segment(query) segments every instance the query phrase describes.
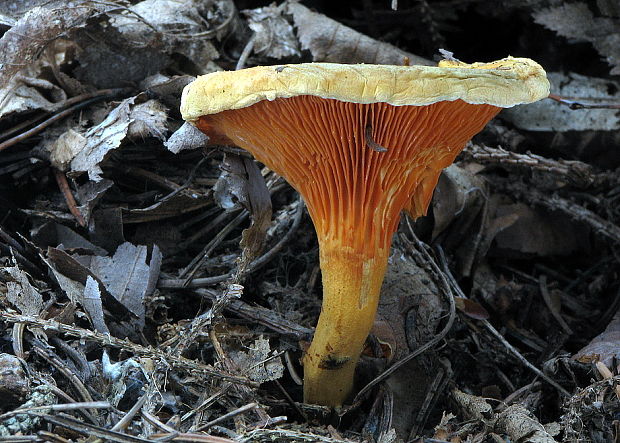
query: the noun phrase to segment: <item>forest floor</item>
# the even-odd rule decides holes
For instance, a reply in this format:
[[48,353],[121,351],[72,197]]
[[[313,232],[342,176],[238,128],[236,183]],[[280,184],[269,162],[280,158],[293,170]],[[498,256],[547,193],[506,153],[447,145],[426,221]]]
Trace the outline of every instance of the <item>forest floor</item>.
[[[259,1],[203,0],[92,1],[18,0],[0,3],[0,441],[7,441],[374,442],[620,442],[620,248],[620,10],[616,2],[426,0],[362,2],[292,1],[277,5]],[[316,232],[301,198],[283,179],[234,146],[205,146],[205,139],[183,123],[179,110],[182,89],[198,75],[261,65],[308,62],[402,64],[436,64],[440,51],[467,62],[496,60],[510,55],[533,58],[547,70],[553,95],[537,103],[504,110],[475,137],[440,178],[427,215],[414,220],[404,214],[394,240],[375,325],[357,369],[355,393],[396,364],[401,367],[338,411],[303,403],[301,358],[312,337],[321,307],[322,286]],[[271,201],[256,197],[268,191]]]

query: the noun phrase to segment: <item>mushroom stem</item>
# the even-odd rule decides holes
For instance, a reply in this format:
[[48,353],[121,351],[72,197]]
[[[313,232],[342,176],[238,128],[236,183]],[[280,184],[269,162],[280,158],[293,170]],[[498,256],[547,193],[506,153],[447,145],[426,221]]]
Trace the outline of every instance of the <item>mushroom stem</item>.
[[304,358],[304,402],[335,407],[340,407],[352,391],[355,368],[367,337],[372,327],[379,300],[380,289],[386,271],[388,247],[371,257],[366,257],[346,246],[338,248],[320,241],[320,257],[323,286],[323,301],[321,313],[313,340]]

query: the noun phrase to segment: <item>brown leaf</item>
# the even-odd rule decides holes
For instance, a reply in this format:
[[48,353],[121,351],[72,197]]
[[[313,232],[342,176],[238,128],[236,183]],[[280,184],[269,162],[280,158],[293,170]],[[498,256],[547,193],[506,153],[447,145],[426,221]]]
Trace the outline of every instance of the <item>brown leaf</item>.
[[556,214],[541,209],[531,208],[522,203],[503,205],[498,206],[495,215],[496,219],[516,215],[517,219],[504,229],[498,232],[495,238],[495,247],[505,253],[510,252],[520,254],[535,254],[540,256],[561,255],[568,255],[578,251],[586,251],[590,249],[587,231],[582,225],[564,217],[560,217]]
[[[91,271],[74,258],[62,250],[51,247],[47,249],[47,257],[49,261],[45,261],[51,269],[63,275],[68,280],[72,280],[79,283],[84,287],[90,277],[98,283],[99,290],[102,297],[103,303],[116,319],[121,319],[127,317],[130,311],[109,293],[102,281]],[[70,294],[75,294],[75,288],[68,289],[65,285],[67,295],[74,301],[79,301],[79,297],[71,297]]]
[[462,312],[469,317],[474,319],[481,320],[488,319],[490,316],[487,310],[481,305],[469,299],[459,297],[455,297],[456,308]]

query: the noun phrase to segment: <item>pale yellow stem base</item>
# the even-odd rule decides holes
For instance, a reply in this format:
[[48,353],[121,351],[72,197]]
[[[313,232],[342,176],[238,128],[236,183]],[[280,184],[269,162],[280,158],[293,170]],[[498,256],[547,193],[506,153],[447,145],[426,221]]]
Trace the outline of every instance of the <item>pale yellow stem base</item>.
[[387,251],[383,251],[371,258],[366,258],[346,247],[326,249],[321,245],[321,263],[323,287],[323,299],[322,310],[313,340],[303,360],[304,368],[304,399],[306,403],[319,404],[332,407],[340,407],[350,394],[352,388],[355,368],[366,339],[373,324],[378,304],[381,286],[387,265]]

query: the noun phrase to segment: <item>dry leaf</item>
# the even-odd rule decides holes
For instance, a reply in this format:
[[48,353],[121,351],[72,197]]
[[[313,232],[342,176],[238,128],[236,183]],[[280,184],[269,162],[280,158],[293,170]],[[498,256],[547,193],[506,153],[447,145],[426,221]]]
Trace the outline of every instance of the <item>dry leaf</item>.
[[[495,240],[496,252],[524,254],[535,254],[539,256],[562,255],[569,255],[577,251],[584,253],[590,249],[589,239],[587,228],[575,221],[541,209],[532,208],[522,203],[499,205],[496,210],[494,218],[510,217],[511,222],[506,228],[496,233]],[[516,220],[512,219],[516,216]]]
[[483,306],[476,302],[469,299],[464,298],[460,297],[455,297],[455,304],[457,309],[462,312],[469,317],[475,319],[479,320],[488,319],[490,316],[487,310]]
[[84,251],[81,253],[91,253],[97,255],[107,255],[106,250],[95,245],[73,230],[64,225],[54,222],[47,222],[31,232],[32,237],[37,246],[41,248],[52,247],[58,247],[65,250],[73,249]]
[[216,2],[205,2],[193,0],[146,0],[129,7],[127,14],[114,16],[111,22],[124,38],[132,42],[136,42],[138,46],[162,46],[160,51],[170,54],[176,53],[184,56],[198,68],[202,74],[210,61],[219,57],[218,52],[208,38],[187,38],[192,35],[199,35],[208,32],[226,19],[229,12],[221,11],[221,5]]
[[296,57],[301,56],[297,39],[294,34],[293,28],[287,20],[282,15],[282,7],[267,6],[265,7],[242,11],[248,18],[248,25],[254,32],[254,43],[253,50],[256,54],[277,59]]
[[411,64],[432,65],[430,61],[399,49],[392,45],[373,39],[339,23],[321,14],[313,12],[305,6],[295,2],[289,2],[287,12],[293,16],[294,25],[297,29],[298,37],[302,45],[302,49],[308,49],[312,53],[314,61],[321,62],[350,63],[366,63],[396,65],[402,65],[407,59]]
[[243,231],[241,243],[243,250],[240,269],[246,266],[256,257],[263,247],[267,230],[270,224],[272,212],[271,199],[263,178],[257,165],[253,160],[235,155],[227,155],[221,165],[222,172],[214,188],[214,196],[217,202],[225,209],[230,209],[238,202],[250,213],[252,220],[251,226]]
[[110,153],[114,149],[118,148],[125,139],[131,136],[138,137],[154,136],[163,139],[166,128],[166,113],[161,105],[153,100],[135,105],[136,97],[132,97],[122,101],[116,108],[111,111],[101,123],[91,128],[84,134],[84,138],[79,140],[79,151],[71,161],[71,169],[75,172],[88,172],[90,179],[96,182],[103,180],[100,175],[102,171],[100,165]]
[[494,430],[499,433],[503,433],[508,435],[510,441],[533,443],[555,443],[556,441],[546,430],[544,426],[540,424],[534,415],[519,403],[508,407],[498,415]]
[[268,340],[261,337],[255,341],[252,347],[246,352],[241,351],[237,352],[231,352],[230,356],[237,366],[242,374],[254,381],[261,383],[268,381],[276,380],[282,377],[284,372],[284,367],[279,356],[276,358],[277,352],[270,349]]
[[603,363],[610,368],[616,367],[616,370],[620,370],[620,365],[614,365],[614,362],[620,362],[620,310],[617,311],[612,320],[603,332],[594,338],[584,347],[575,354],[573,358],[583,363],[591,363],[599,361]]
[[176,154],[183,150],[202,148],[202,147],[206,146],[209,139],[206,135],[188,122],[184,122],[182,126],[170,136],[170,137],[164,144],[168,150]]
[[145,312],[144,299],[152,293],[152,285],[148,283],[153,279],[152,274],[159,276],[159,266],[161,262],[160,252],[156,245],[153,248],[151,261],[147,264],[147,246],[135,246],[127,242],[120,245],[112,257],[104,257],[98,256],[92,257],[89,268],[103,283],[108,291],[122,304],[138,318],[143,327]]
[[620,19],[616,17],[595,17],[586,2],[575,2],[573,3],[563,3],[559,6],[555,6],[533,13],[534,20],[560,35],[574,41],[590,42],[612,67],[611,74],[616,75],[620,74]]
[[114,184],[114,182],[110,180],[104,179],[98,182],[90,181],[77,189],[77,199],[80,204],[78,208],[80,212],[83,216],[87,223],[89,224],[92,212],[97,204],[105,194]]
[[433,214],[435,222],[433,233],[434,239],[445,230],[456,219],[463,230],[465,225],[469,225],[479,212],[484,201],[487,192],[485,183],[480,177],[457,165],[453,164],[443,170],[434,193],[433,203]]
[[[59,249],[49,247],[47,250],[47,260],[44,261],[51,268],[60,284],[72,301],[76,302],[80,302],[83,292],[83,288],[86,284],[89,277],[93,278],[98,284],[103,303],[114,318],[118,320],[128,317],[130,311],[114,297],[110,294],[101,280],[89,269],[73,257]],[[80,287],[75,286],[75,282],[81,283]],[[58,273],[66,278],[58,277]],[[93,259],[89,255],[87,259]]]
[[466,419],[479,421],[485,423],[487,426],[492,427],[495,419],[495,415],[493,412],[493,408],[488,404],[484,398],[468,394],[457,389],[452,390],[452,397],[457,404],[462,414]]
[[118,148],[127,134],[130,123],[131,106],[134,103],[135,97],[126,99],[107,115],[104,121],[90,129],[86,132],[84,141],[79,152],[71,162],[71,169],[76,172],[88,172],[89,178],[94,181],[102,181],[100,164],[112,150]]
[[16,266],[14,267],[6,267],[2,270],[7,274],[6,281],[7,292],[6,296],[9,302],[18,309],[23,315],[38,316],[43,308],[43,297],[39,292],[30,282],[27,274]]
[[45,89],[48,96],[52,92],[61,93],[60,89],[45,80],[37,79],[43,62],[33,65],[32,64],[47,46],[69,30],[82,24],[98,10],[91,4],[73,8],[61,7],[51,1],[47,6],[35,7],[26,12],[0,39],[0,106],[0,117],[10,113],[33,109],[53,109],[54,104],[48,101],[36,88]]
[[44,148],[50,152],[50,161],[53,167],[62,171],[67,171],[71,162],[87,144],[87,140],[83,135],[72,129],[70,129],[60,135],[56,140],[51,143],[44,143]]
[[140,141],[148,137],[152,136],[164,141],[167,130],[167,121],[168,117],[166,108],[157,100],[150,100],[133,106],[130,115],[131,122],[128,128],[127,137],[130,140],[135,140]]
[[88,276],[86,284],[84,288],[82,300],[81,304],[86,311],[95,329],[99,332],[109,334],[110,332],[104,320],[103,308],[102,304],[101,295],[98,284],[92,277]]

